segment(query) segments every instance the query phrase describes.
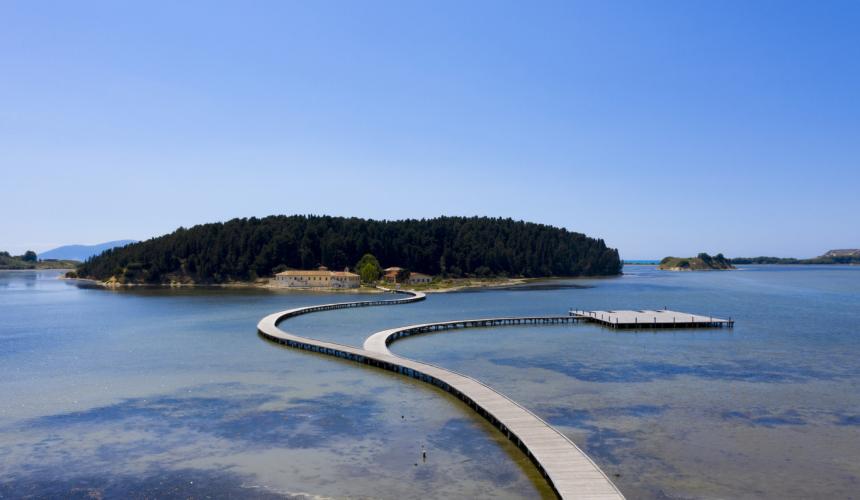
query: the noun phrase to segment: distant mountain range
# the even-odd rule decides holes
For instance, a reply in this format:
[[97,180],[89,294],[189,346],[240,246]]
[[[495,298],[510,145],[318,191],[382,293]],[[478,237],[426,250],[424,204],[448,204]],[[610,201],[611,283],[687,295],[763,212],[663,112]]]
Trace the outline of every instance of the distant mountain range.
[[38,254],[38,258],[41,260],[53,259],[51,260],[75,260],[83,262],[88,258],[100,254],[106,250],[113,248],[125,246],[138,241],[134,240],[117,240],[91,245],[66,245]]

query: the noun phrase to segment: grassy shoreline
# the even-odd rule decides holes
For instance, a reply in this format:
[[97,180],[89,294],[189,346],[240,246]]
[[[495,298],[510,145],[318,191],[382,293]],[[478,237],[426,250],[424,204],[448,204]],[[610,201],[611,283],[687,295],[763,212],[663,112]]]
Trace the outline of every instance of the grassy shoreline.
[[70,278],[62,275],[57,278],[84,285],[108,289],[153,288],[225,288],[248,289],[265,289],[289,292],[306,292],[311,291],[325,293],[384,293],[401,290],[420,291],[426,293],[446,293],[479,289],[502,288],[552,280],[565,279],[580,279],[599,278],[603,276],[560,277],[524,278],[462,278],[442,279],[426,284],[395,287],[387,283],[382,283],[373,286],[363,285],[358,288],[290,288],[273,284],[272,280],[263,279],[252,282],[236,282],[212,284],[204,283],[163,283],[157,284],[106,282],[85,278]]
[[7,271],[21,271],[44,270],[59,270],[72,271],[80,263],[76,261],[61,260],[57,261],[50,260],[44,261],[28,262],[8,259],[0,264],[0,270]]

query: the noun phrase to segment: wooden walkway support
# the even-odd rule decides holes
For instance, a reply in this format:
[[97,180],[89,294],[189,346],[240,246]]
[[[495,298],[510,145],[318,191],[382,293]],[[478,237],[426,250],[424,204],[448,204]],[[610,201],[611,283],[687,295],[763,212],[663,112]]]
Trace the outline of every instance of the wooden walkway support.
[[558,496],[562,498],[597,500],[623,499],[623,495],[593,461],[563,434],[517,403],[475,379],[431,364],[415,361],[392,354],[387,347],[390,342],[408,335],[448,329],[523,324],[546,324],[575,322],[581,319],[573,316],[543,317],[496,318],[453,321],[415,325],[387,330],[369,336],[362,348],[307,338],[288,333],[278,328],[278,324],[288,318],[308,313],[342,308],[401,304],[424,300],[425,294],[418,292],[402,292],[409,297],[392,300],[341,303],[295,308],[266,316],[258,324],[258,332],[265,339],[287,346],[321,353],[377,367],[418,379],[447,391],[460,399],[499,429],[529,457]]
[[592,311],[570,309],[569,316],[585,321],[596,323],[613,328],[626,329],[671,328],[710,328],[733,327],[735,322],[731,319],[724,319],[687,313],[665,309],[659,310],[634,310]]

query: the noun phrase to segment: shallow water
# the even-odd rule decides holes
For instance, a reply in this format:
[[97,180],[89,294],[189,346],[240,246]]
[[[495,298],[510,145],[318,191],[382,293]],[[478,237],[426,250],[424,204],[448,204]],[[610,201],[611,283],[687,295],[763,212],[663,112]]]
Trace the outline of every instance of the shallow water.
[[[495,431],[459,402],[429,386],[374,369],[265,343],[254,333],[258,318],[274,311],[309,304],[380,296],[236,290],[143,290],[114,292],[79,288],[56,279],[56,272],[0,272],[0,390],[6,403],[0,409],[0,496],[238,496],[309,495],[320,496],[532,498],[550,493],[529,462]],[[736,272],[665,273],[648,266],[630,266],[622,278],[558,281],[522,289],[436,294],[421,303],[390,307],[337,310],[293,318],[281,327],[297,334],[358,345],[373,331],[410,323],[497,315],[563,314],[569,309],[669,308],[736,319],[735,329],[643,332],[617,332],[590,325],[509,327],[457,331],[405,339],[393,345],[393,351],[471,374],[521,402],[565,432],[591,455],[629,498],[748,497],[852,497],[860,484],[860,267],[752,266]],[[419,458],[422,446],[429,451],[426,463]]]
[[[56,279],[57,273],[0,273],[0,392],[5,403],[0,410],[0,498],[35,497],[273,497],[292,496],[405,498],[422,496],[496,498],[521,498],[550,494],[529,462],[489,426],[455,400],[416,381],[344,361],[278,347],[258,338],[255,327],[260,317],[276,310],[333,300],[333,295],[225,290],[160,290],[112,291],[80,289]],[[379,297],[337,294],[334,301]],[[428,460],[421,461],[421,446],[428,450]]]
[[[616,331],[590,325],[501,328],[457,331],[404,339],[392,346],[395,353],[436,363],[484,380],[547,419],[579,444],[612,478],[628,498],[854,498],[860,490],[860,267],[749,267],[735,272],[667,273],[637,266],[621,279],[596,282],[595,288],[566,292],[568,304],[584,309],[669,308],[736,319],[735,329],[652,331]],[[555,292],[542,298],[547,305],[556,303]],[[540,291],[528,300],[541,301]]]

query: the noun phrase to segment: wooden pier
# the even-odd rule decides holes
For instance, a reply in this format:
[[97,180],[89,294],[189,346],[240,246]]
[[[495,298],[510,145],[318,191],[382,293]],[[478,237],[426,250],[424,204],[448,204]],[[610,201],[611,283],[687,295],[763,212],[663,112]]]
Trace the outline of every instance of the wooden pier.
[[733,327],[735,322],[731,319],[723,319],[710,316],[698,315],[665,309],[659,310],[631,310],[589,311],[573,309],[569,311],[569,316],[585,321],[596,323],[608,327],[622,329],[673,328],[708,328]]
[[454,329],[524,325],[528,324],[537,325],[573,323],[583,321],[580,317],[569,316],[541,316],[485,318],[479,319],[457,320],[413,325],[386,330],[375,333],[366,339],[364,343],[364,348],[371,351],[391,354],[386,347],[398,339],[414,335]]
[[268,340],[287,346],[325,354],[385,369],[418,379],[451,393],[494,425],[529,457],[557,495],[562,498],[604,500],[616,500],[625,498],[597,465],[568,438],[527,409],[476,379],[427,363],[420,362],[394,355],[387,349],[390,343],[405,336],[457,328],[467,328],[527,324],[553,324],[577,322],[583,319],[574,315],[494,318],[462,320],[414,325],[382,331],[370,336],[361,348],[297,336],[279,329],[278,324],[288,318],[313,312],[343,308],[400,304],[424,300],[425,294],[418,292],[402,292],[410,296],[396,300],[341,303],[291,309],[266,316],[258,324],[258,333]]

